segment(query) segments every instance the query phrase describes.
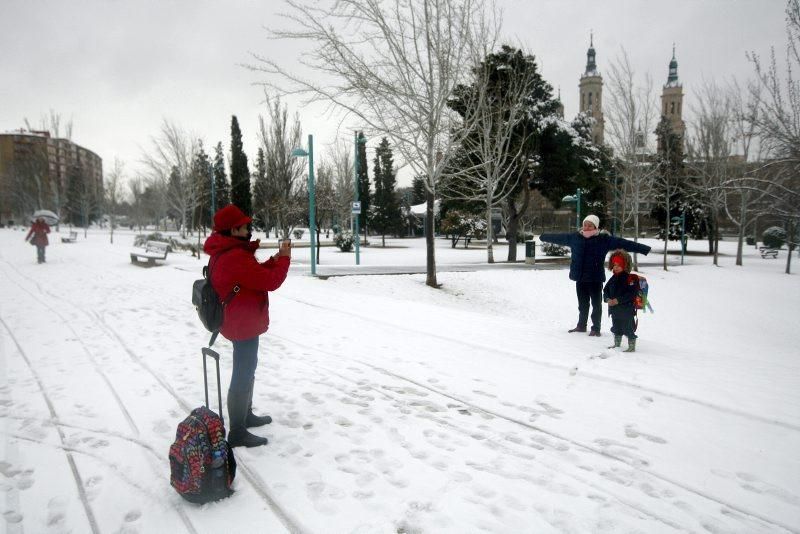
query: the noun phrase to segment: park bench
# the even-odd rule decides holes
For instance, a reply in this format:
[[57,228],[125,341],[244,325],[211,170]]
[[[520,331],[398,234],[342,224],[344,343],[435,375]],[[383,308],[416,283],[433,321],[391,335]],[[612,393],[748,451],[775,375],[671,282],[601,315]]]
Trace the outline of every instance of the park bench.
[[64,243],[75,243],[77,239],[77,235],[78,235],[76,231],[70,231],[69,233],[69,237],[61,237],[61,241]]
[[767,247],[762,245],[759,249],[760,254],[762,258],[769,258],[776,259],[778,254],[779,249]]
[[141,266],[148,267],[156,265],[156,260],[165,260],[167,256],[169,244],[168,243],[156,241],[147,241],[145,245],[144,251],[134,251],[130,252],[131,263]]

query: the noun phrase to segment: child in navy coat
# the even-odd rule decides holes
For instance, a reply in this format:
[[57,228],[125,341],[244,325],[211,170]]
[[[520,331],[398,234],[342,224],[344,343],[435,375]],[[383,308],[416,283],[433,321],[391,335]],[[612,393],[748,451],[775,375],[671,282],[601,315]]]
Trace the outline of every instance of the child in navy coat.
[[630,276],[632,261],[630,255],[621,248],[613,252],[610,257],[608,267],[613,273],[603,289],[604,300],[608,305],[612,321],[611,331],[614,335],[614,345],[608,348],[620,347],[623,334],[628,338],[628,348],[623,352],[635,352],[636,347],[635,320],[635,299],[638,289],[638,282],[635,278]]

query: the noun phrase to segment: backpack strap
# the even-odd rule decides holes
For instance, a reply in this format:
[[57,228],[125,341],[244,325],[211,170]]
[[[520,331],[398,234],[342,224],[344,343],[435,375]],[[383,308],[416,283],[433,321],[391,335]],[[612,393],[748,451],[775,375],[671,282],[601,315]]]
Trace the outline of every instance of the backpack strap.
[[[223,300],[222,303],[223,309],[227,306],[234,297],[240,290],[240,286],[236,283],[231,291]],[[203,274],[207,279],[209,284],[211,281],[211,263],[214,258],[209,258],[209,264],[203,268]],[[219,334],[219,330],[215,330],[212,334],[208,345],[209,349],[212,346]],[[226,250],[219,254],[216,259],[218,260],[220,256],[232,250],[233,248]]]

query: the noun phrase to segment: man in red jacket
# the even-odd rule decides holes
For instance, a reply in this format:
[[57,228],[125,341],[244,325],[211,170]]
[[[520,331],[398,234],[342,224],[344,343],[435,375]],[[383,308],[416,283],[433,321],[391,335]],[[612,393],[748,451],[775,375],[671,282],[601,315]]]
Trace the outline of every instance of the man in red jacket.
[[272,420],[270,416],[256,416],[252,410],[252,402],[255,370],[258,362],[259,335],[267,331],[269,323],[269,304],[267,292],[277,290],[286,278],[290,263],[291,254],[290,243],[286,241],[282,243],[277,254],[260,264],[254,255],[260,241],[249,241],[252,235],[249,228],[252,219],[234,205],[228,204],[214,215],[214,231],[205,242],[204,250],[210,256],[209,265],[212,286],[222,301],[239,287],[225,307],[223,323],[219,332],[233,343],[233,369],[227,397],[229,421],[228,443],[232,447],[242,446],[253,447],[267,444],[268,440],[250,433],[247,428],[269,424]]

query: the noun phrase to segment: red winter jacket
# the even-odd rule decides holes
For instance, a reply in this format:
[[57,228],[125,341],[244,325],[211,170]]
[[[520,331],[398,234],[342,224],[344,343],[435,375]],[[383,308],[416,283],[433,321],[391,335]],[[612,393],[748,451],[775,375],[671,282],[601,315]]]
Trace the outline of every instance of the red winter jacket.
[[275,290],[281,286],[287,275],[290,263],[290,257],[271,258],[260,264],[255,257],[255,251],[258,247],[259,241],[248,242],[235,237],[225,236],[215,232],[205,241],[204,250],[210,257],[211,283],[220,299],[224,300],[230,293],[235,285],[239,285],[240,290],[230,301],[225,309],[223,323],[220,332],[224,337],[232,341],[250,339],[267,331],[269,323],[269,304],[267,292]]
[[47,235],[50,231],[50,227],[44,222],[35,221],[32,225],[25,239],[28,240],[33,233],[33,239],[30,241],[37,246],[48,246],[49,243]]

